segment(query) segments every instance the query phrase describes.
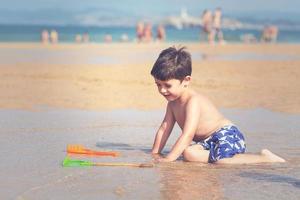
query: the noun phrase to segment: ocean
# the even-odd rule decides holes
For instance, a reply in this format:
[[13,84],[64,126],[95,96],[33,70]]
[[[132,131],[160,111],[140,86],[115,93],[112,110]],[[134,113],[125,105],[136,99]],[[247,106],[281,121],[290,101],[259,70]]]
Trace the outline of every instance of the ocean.
[[[89,34],[90,42],[99,43],[104,42],[104,36],[109,33],[112,37],[112,42],[120,42],[122,35],[126,34],[129,42],[136,40],[135,27],[131,26],[74,26],[68,25],[64,26],[62,25],[58,26],[42,25],[0,25],[0,42],[40,42],[40,35],[42,30],[46,29],[49,31],[55,29],[59,35],[59,42],[66,43],[74,43],[76,34],[82,34],[86,32]],[[201,31],[201,27],[199,26],[189,27],[181,29],[177,29],[171,26],[165,26],[167,36],[166,41],[169,42],[202,42],[206,41],[206,37]],[[259,42],[261,35],[261,29],[255,28],[251,29],[247,28],[243,29],[231,29],[227,28],[223,30],[224,38],[227,42],[234,43],[242,42],[242,37],[245,35],[249,35],[254,36]],[[300,43],[300,29],[279,29],[279,32],[277,40],[278,43]],[[156,35],[156,26],[153,26],[152,30],[154,38]]]

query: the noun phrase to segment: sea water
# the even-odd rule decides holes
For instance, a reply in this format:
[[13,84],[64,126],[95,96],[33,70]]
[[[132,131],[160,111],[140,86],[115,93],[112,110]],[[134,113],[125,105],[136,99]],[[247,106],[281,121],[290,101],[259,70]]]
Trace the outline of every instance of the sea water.
[[[40,42],[41,31],[44,29],[50,30],[55,29],[59,35],[59,41],[65,43],[74,43],[76,34],[82,34],[86,32],[89,34],[90,42],[99,43],[104,42],[104,36],[107,34],[111,34],[113,42],[120,42],[123,34],[127,35],[130,43],[136,40],[135,26],[107,26],[103,27],[91,26],[79,26],[71,25],[61,26],[39,25],[0,25],[0,42]],[[171,26],[166,26],[166,33],[167,35],[166,42],[204,42],[206,39],[205,35],[201,32],[201,27],[190,27],[181,29],[177,29]],[[241,37],[246,34],[251,34],[259,40],[262,32],[260,29],[227,29],[229,28],[223,30],[224,38],[226,41],[232,43],[241,42]],[[280,30],[277,40],[280,43],[300,43],[300,31],[299,27],[294,29],[286,29]],[[156,25],[152,28],[154,38],[155,36]]]

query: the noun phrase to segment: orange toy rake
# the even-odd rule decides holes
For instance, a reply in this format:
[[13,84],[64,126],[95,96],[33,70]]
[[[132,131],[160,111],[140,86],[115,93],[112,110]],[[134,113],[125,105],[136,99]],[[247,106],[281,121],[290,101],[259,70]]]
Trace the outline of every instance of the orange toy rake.
[[83,145],[75,144],[71,144],[67,145],[67,153],[70,154],[78,154],[94,156],[110,156],[115,157],[119,156],[119,154],[118,152],[110,151],[97,151],[91,150],[87,148],[86,149]]

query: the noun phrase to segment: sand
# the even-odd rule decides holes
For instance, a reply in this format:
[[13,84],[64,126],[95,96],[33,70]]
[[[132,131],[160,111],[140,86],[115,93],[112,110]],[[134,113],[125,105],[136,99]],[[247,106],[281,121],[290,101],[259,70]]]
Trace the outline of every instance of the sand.
[[[129,108],[147,110],[164,108],[166,102],[157,92],[153,79],[149,74],[155,60],[161,50],[175,44],[91,44],[83,45],[69,44],[47,45],[28,43],[1,43],[0,48],[1,53],[0,72],[0,108],[36,109],[40,106],[94,110],[108,110]],[[258,44],[254,45],[236,44],[217,45],[213,46],[203,44],[189,43],[180,45],[187,47],[192,54],[193,60],[192,88],[209,96],[218,107],[233,108],[252,108],[261,107],[276,111],[295,113],[300,113],[300,84],[299,80],[300,74],[300,45],[284,44]]]
[[[158,93],[152,77],[148,74],[159,52],[172,44],[93,44],[81,45],[69,44],[47,45],[24,43],[1,43],[0,49],[0,150],[2,154],[0,168],[0,198],[5,199],[58,199],[224,199],[298,199],[300,194],[300,167],[299,150],[300,114],[299,83],[300,45],[276,44],[272,45],[262,44],[253,45],[231,44],[213,46],[191,43],[185,44],[192,53],[193,59],[193,88],[209,96],[227,117],[239,126],[245,135],[247,144],[247,152],[256,152],[266,147],[289,161],[283,164],[224,166],[177,161],[170,163],[159,164],[152,168],[105,167],[63,168],[61,164],[66,155],[66,144],[80,144],[96,150],[112,150],[120,152],[121,156],[117,158],[72,157],[72,158],[103,162],[118,162],[143,163],[152,162],[150,152],[155,132],[162,119],[166,102]],[[181,131],[176,125],[163,153],[169,152]]]

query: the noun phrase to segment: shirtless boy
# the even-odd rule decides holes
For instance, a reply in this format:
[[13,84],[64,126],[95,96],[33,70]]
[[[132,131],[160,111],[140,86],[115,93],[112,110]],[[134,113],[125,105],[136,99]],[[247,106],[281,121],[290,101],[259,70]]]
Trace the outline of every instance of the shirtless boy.
[[[164,119],[156,134],[152,150],[152,153],[158,162],[169,162],[174,161],[182,154],[185,161],[192,161],[208,163],[245,164],[250,163],[279,162],[285,162],[285,160],[266,149],[262,150],[260,154],[245,154],[245,143],[243,135],[233,123],[222,115],[208,98],[194,91],[190,87],[192,67],[190,54],[183,48],[178,49],[171,47],[161,52],[151,71],[151,75],[153,76],[159,92],[168,102]],[[164,157],[160,155],[176,122],[183,131],[169,153]],[[191,146],[192,141],[197,143]]]

